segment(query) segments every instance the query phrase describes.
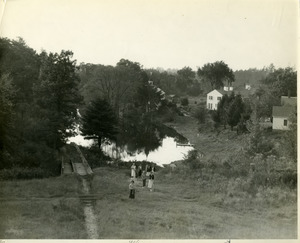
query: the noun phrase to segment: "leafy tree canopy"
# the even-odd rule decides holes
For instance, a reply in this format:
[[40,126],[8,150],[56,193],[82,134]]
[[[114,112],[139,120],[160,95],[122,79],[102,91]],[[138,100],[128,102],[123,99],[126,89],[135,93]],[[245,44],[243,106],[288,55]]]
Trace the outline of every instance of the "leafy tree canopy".
[[272,117],[272,107],[280,105],[280,100],[281,96],[286,96],[297,97],[297,72],[291,67],[275,69],[272,65],[269,69],[268,75],[264,78],[260,80],[260,85],[252,97],[253,97],[252,101],[252,105],[255,111],[256,118]]
[[277,97],[290,95],[296,98],[297,94],[297,72],[290,67],[286,67],[288,68],[281,68],[273,70],[272,72],[268,74],[266,78],[262,80],[262,83],[268,86],[271,90],[274,96],[279,96]]
[[225,82],[227,82],[229,86],[235,79],[232,69],[229,68],[227,64],[226,64],[222,61],[216,61],[218,62],[205,64],[203,67],[198,69],[197,73],[205,82],[209,82],[211,84],[211,88],[214,89],[218,89],[224,86]]
[[195,77],[195,72],[189,67],[185,67],[177,71],[178,76],[177,79],[177,86],[181,91],[186,92],[188,87],[189,87],[193,84]]

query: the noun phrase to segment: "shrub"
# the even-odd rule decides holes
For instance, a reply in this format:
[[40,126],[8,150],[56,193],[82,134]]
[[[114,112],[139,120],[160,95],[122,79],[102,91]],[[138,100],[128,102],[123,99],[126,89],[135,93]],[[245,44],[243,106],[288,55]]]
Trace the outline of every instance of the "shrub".
[[81,150],[84,156],[92,169],[98,167],[105,166],[107,165],[107,161],[111,161],[111,159],[110,157],[105,155],[102,150],[97,147],[99,146],[91,146],[90,148],[80,147]]
[[236,178],[241,177],[246,177],[248,174],[250,169],[251,159],[242,151],[235,154],[233,154],[223,163],[223,167],[227,168],[227,177],[232,177]]
[[162,122],[173,122],[175,118],[175,114],[177,114],[173,111],[167,110],[163,116],[162,117]]
[[181,101],[181,105],[184,106],[188,106],[189,102],[188,98],[184,97],[186,98],[182,98]]
[[200,124],[204,124],[206,122],[207,116],[207,112],[206,108],[202,107],[198,107],[195,111],[193,115],[193,117],[195,117]]
[[258,202],[262,204],[272,205],[276,205],[278,206],[282,204],[290,203],[294,203],[297,202],[297,194],[295,190],[293,190],[286,188],[277,187],[269,188],[259,187],[255,198],[255,202]]
[[262,128],[258,125],[257,125],[254,130],[250,135],[249,143],[247,151],[250,156],[254,156],[257,154],[262,154],[264,158],[270,155],[277,155],[273,141],[266,137]]

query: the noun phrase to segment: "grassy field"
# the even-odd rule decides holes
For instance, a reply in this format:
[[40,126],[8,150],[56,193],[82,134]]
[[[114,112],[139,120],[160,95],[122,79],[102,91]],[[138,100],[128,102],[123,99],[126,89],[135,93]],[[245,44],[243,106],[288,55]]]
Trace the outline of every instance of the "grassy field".
[[82,239],[86,238],[83,210],[78,196],[80,187],[78,179],[74,176],[66,176],[57,178],[29,180],[9,181],[0,181],[0,237],[6,239]]
[[160,170],[156,175],[155,184],[155,191],[151,192],[146,188],[141,188],[141,181],[137,180],[137,192],[134,200],[128,198],[129,171],[123,169],[119,170],[104,168],[95,169],[95,174],[93,182],[93,190],[98,199],[95,208],[98,221],[98,230],[102,238],[166,239],[188,239],[231,238],[248,239],[267,238],[271,239],[296,238],[297,207],[295,202],[281,206],[271,207],[264,203],[259,205],[254,201],[247,203],[241,203],[235,208],[232,203],[224,204],[224,194],[210,192],[201,188],[198,182],[188,177],[182,177],[176,172]]
[[[95,169],[91,192],[96,199],[94,210],[100,239],[188,239],[231,238],[248,239],[267,238],[271,239],[296,238],[297,207],[295,202],[288,201],[284,204],[270,204],[253,200],[245,203],[229,197],[221,191],[213,192],[203,187],[201,183],[187,175],[180,175],[180,171],[161,170],[155,174],[155,189],[152,193],[146,188],[141,188],[141,181],[137,180],[137,191],[135,200],[130,199],[128,190],[129,178],[129,170],[125,169],[104,167]],[[0,220],[0,234],[2,238],[32,239],[80,239],[87,238],[84,222],[83,207],[78,198],[80,185],[74,175],[51,179],[10,182],[1,182]]]

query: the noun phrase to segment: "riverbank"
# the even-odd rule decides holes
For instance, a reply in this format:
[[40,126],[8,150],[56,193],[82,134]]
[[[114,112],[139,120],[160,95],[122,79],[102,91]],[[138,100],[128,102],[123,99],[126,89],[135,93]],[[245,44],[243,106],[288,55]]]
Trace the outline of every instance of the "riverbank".
[[199,126],[196,119],[192,117],[176,116],[173,122],[166,123],[166,125],[171,127],[188,139],[190,143],[194,144],[195,149],[196,149],[204,155],[206,159],[210,159],[213,157],[217,157],[225,161],[227,159],[233,154],[239,151],[244,148],[245,144],[246,136],[244,135],[238,135],[234,132],[227,130],[218,133],[207,130],[199,132],[198,128]]

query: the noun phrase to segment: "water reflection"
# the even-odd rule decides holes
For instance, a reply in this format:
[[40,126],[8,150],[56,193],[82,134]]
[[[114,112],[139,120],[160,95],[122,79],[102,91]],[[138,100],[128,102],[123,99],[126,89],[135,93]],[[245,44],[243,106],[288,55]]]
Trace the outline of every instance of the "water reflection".
[[103,146],[103,151],[108,155],[114,158],[119,158],[125,161],[147,161],[154,162],[159,165],[168,164],[174,161],[183,159],[183,158],[189,151],[194,148],[190,146],[177,146],[177,139],[170,137],[166,137],[161,141],[161,145],[155,149],[147,153],[142,150],[137,151],[136,153],[131,153],[129,150],[128,151],[126,145],[122,151],[116,148],[115,144],[112,144]]

